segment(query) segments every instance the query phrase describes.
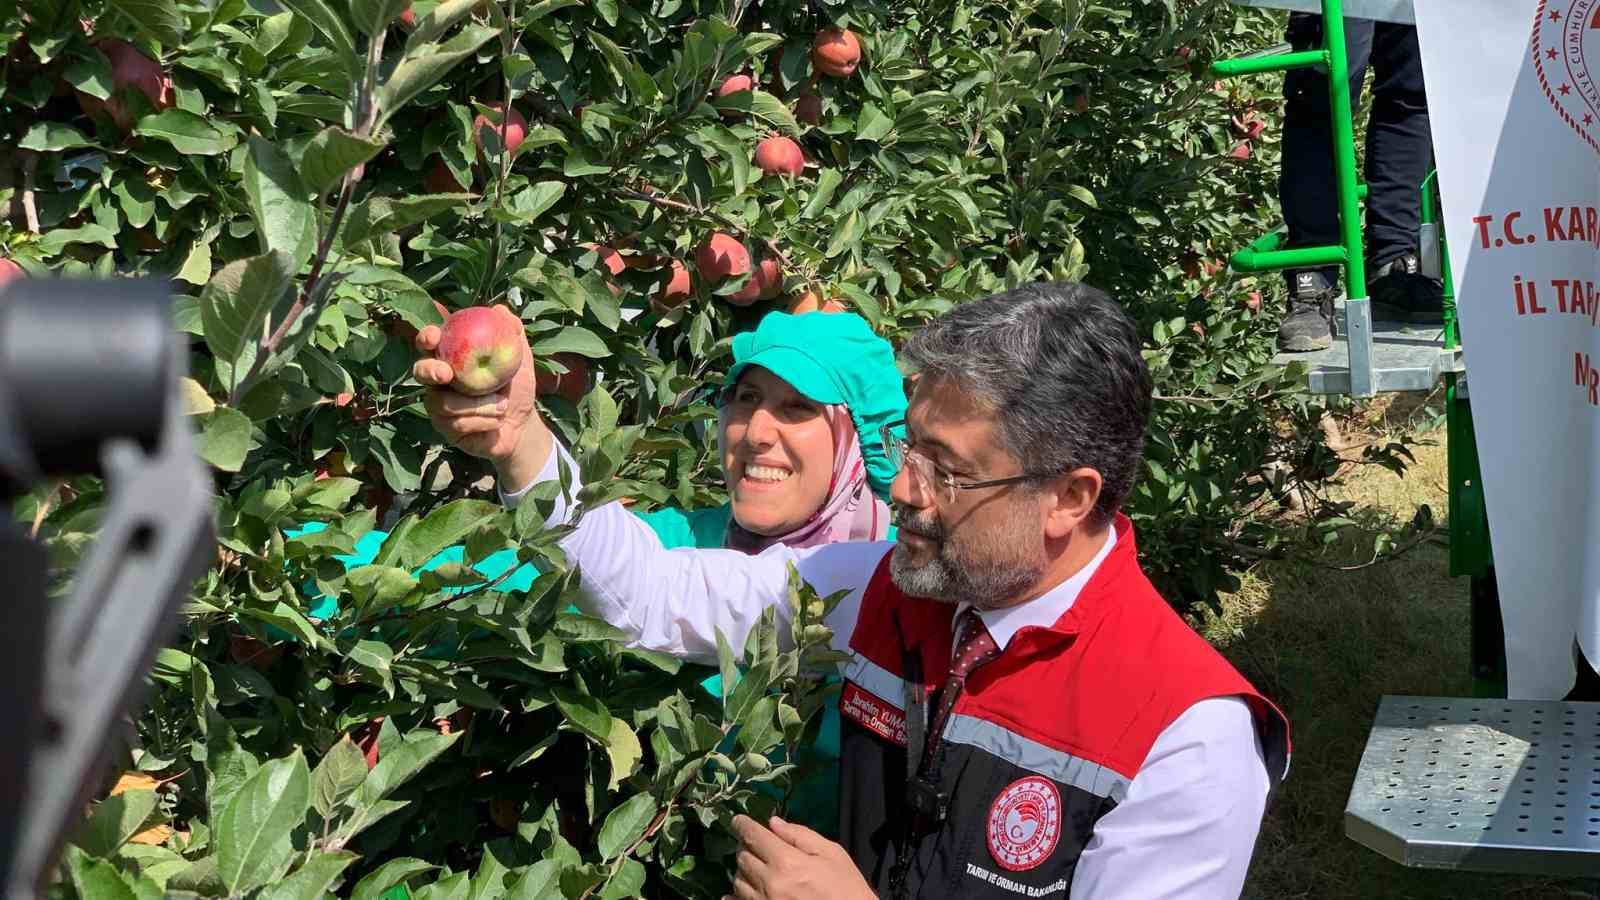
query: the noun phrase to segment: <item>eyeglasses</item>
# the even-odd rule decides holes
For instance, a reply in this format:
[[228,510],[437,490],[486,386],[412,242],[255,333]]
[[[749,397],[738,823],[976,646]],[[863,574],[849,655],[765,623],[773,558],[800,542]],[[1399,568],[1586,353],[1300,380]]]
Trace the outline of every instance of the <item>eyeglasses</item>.
[[996,479],[969,482],[960,480],[916,449],[907,441],[894,433],[894,428],[904,429],[904,420],[884,424],[879,430],[884,453],[896,469],[907,467],[920,487],[936,497],[935,486],[943,487],[948,502],[954,502],[957,491],[972,490],[1050,478],[1055,476],[1039,473],[1028,473]]

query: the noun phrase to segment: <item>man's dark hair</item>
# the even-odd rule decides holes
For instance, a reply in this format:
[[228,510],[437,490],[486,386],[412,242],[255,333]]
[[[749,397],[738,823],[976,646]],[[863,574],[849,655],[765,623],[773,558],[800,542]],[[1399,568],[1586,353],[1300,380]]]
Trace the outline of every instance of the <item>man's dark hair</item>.
[[1135,325],[1121,307],[1102,291],[1078,282],[1029,284],[979,300],[960,304],[916,333],[905,346],[905,358],[921,375],[950,379],[997,415],[1000,440],[1029,473],[1064,473],[1078,467],[1094,468],[1104,481],[1095,512],[1100,522],[1112,519],[1131,489],[1141,460],[1153,389]]

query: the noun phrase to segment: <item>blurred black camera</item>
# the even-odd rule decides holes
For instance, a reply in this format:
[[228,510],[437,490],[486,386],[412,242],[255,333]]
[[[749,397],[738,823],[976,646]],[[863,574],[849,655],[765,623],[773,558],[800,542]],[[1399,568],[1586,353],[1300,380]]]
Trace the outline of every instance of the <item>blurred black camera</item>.
[[[23,278],[0,288],[0,534],[0,570],[10,586],[0,604],[0,705],[10,725],[0,745],[0,882],[10,900],[39,896],[107,761],[120,720],[140,704],[154,655],[175,631],[179,605],[216,550],[209,470],[196,457],[181,403],[180,378],[186,371],[187,347],[170,323],[171,284],[151,279],[80,280]],[[65,593],[51,597],[51,585],[66,580],[51,572],[47,552],[16,519],[13,503],[47,478],[97,474],[104,479],[106,501],[94,545],[83,558]]]

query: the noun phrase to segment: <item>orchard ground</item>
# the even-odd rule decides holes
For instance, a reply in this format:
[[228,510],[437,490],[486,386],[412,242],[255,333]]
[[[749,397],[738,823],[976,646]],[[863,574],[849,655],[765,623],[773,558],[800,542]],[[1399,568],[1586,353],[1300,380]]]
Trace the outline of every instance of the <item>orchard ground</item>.
[[1371,539],[1358,532],[1320,557],[1264,562],[1242,574],[1242,589],[1224,597],[1222,616],[1208,616],[1200,627],[1210,640],[1288,713],[1295,731],[1292,770],[1264,825],[1244,897],[1248,900],[1309,898],[1362,898],[1366,900],[1475,900],[1479,898],[1590,898],[1600,895],[1600,879],[1552,879],[1406,869],[1345,837],[1343,813],[1377,703],[1382,694],[1469,696],[1469,611],[1465,580],[1448,578],[1444,516],[1448,508],[1445,434],[1442,427],[1429,428],[1426,402],[1412,394],[1364,408],[1345,428],[1343,457],[1358,459],[1362,443],[1407,432],[1427,443],[1415,449],[1416,461],[1403,478],[1378,466],[1353,467],[1334,494],[1357,504],[1351,515],[1371,529],[1409,520],[1419,505],[1428,504],[1441,516],[1439,535],[1399,558],[1353,571],[1338,570],[1370,559]]

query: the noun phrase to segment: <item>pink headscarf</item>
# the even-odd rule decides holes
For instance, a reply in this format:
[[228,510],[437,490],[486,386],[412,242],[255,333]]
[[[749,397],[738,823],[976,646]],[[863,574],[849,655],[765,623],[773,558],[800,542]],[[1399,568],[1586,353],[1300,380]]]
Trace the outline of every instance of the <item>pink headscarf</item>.
[[871,491],[866,479],[866,471],[857,433],[848,408],[844,405],[834,404],[823,407],[834,445],[833,471],[828,493],[823,503],[807,521],[788,532],[775,535],[759,535],[745,529],[730,515],[723,545],[754,555],[780,543],[796,549],[852,540],[880,540],[886,537],[891,521],[888,506]]

